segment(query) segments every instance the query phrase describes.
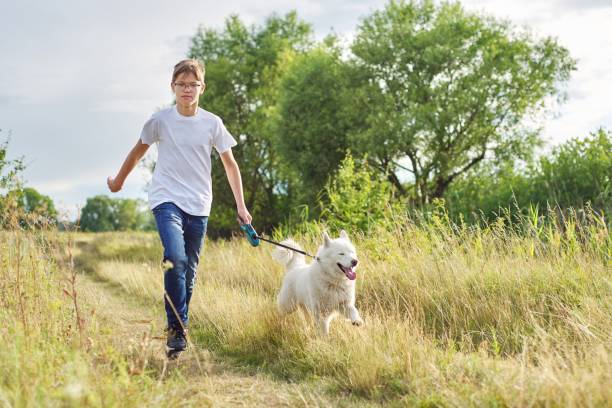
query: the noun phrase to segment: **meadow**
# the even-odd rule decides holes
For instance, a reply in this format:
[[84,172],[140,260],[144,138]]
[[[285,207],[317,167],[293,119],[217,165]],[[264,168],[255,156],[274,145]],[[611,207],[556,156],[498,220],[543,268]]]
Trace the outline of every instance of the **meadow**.
[[[513,406],[606,406],[612,399],[612,290],[611,271],[612,239],[603,218],[594,213],[557,217],[552,213],[545,217],[502,218],[479,226],[452,223],[443,213],[420,220],[399,215],[367,233],[350,232],[361,257],[357,280],[357,305],[366,323],[358,328],[339,318],[332,323],[330,337],[319,336],[308,316],[298,313],[282,319],[276,311],[275,298],[284,270],[269,256],[273,247],[266,244],[253,248],[242,238],[206,242],[191,307],[190,349],[178,362],[169,364],[161,357],[163,326],[161,247],[156,233],[84,233],[18,229],[3,232],[0,241],[0,290],[1,295],[0,406],[257,406]],[[311,253],[320,245],[324,225],[312,224],[292,236]]]

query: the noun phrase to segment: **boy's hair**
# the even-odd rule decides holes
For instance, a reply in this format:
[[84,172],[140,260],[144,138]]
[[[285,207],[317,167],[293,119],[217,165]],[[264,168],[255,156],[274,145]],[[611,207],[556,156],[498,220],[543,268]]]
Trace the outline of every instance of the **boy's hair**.
[[194,59],[187,59],[181,61],[175,65],[172,78],[172,82],[174,83],[176,79],[180,74],[187,73],[193,73],[198,80],[204,83],[204,76],[205,70],[203,65],[198,60]]

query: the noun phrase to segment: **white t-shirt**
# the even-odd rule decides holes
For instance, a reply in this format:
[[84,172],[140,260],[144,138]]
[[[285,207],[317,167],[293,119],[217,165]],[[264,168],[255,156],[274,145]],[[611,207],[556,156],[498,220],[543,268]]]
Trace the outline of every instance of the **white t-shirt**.
[[164,202],[172,202],[189,214],[199,216],[209,216],[212,200],[211,157],[212,147],[220,154],[230,149],[238,143],[227,130],[219,117],[199,107],[194,116],[183,116],[177,110],[176,105],[155,113],[144,125],[140,138],[144,144],[158,143],[158,157],[149,191],[149,205],[151,209]]

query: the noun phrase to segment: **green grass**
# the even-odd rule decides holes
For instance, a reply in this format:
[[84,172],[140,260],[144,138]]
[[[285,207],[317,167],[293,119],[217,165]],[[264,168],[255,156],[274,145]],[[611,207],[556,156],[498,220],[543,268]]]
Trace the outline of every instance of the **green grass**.
[[158,370],[150,368],[137,373],[133,364],[142,357],[137,353],[129,355],[114,346],[105,332],[113,331],[113,327],[88,314],[77,291],[77,304],[80,308],[81,325],[76,319],[75,303],[70,295],[78,287],[72,285],[73,271],[69,264],[69,252],[76,251],[71,242],[73,235],[47,231],[27,232],[0,232],[0,320],[4,323],[0,327],[0,379],[0,405],[14,407],[65,406],[164,406],[183,403],[193,398],[194,392],[179,372],[169,372],[164,381],[160,383]]
[[[610,236],[603,223],[594,222],[578,234],[569,221],[561,227],[544,226],[539,234],[529,234],[529,224],[508,226],[501,222],[485,227],[458,226],[436,219],[419,225],[406,220],[367,236],[354,236],[361,258],[357,288],[357,305],[366,319],[366,325],[358,329],[341,320],[334,321],[330,338],[318,337],[307,317],[297,314],[284,319],[277,315],[274,301],[284,271],[270,259],[270,247],[252,248],[243,240],[208,243],[200,267],[200,280],[192,302],[193,329],[197,343],[242,364],[268,371],[279,378],[300,381],[322,378],[331,383],[333,390],[377,402],[456,406],[475,405],[601,405],[610,399],[610,335],[612,304],[610,274]],[[117,255],[99,264],[98,271],[104,278],[120,283],[126,291],[156,301],[162,288],[162,272],[155,261],[137,265]],[[130,237],[96,240],[102,249],[106,243],[134,248]],[[296,237],[312,252],[316,250],[317,235]],[[148,254],[160,245],[153,241],[141,251]]]
[[[309,317],[299,313],[283,318],[276,313],[275,297],[283,275],[282,267],[271,260],[269,244],[254,248],[242,239],[206,243],[199,270],[199,280],[191,303],[192,336],[198,348],[207,349],[231,365],[293,383],[323,385],[328,396],[339,396],[341,405],[438,406],[603,406],[612,399],[612,374],[610,369],[612,340],[611,236],[604,223],[595,216],[586,220],[569,219],[561,223],[548,219],[526,219],[473,227],[453,224],[442,216],[417,222],[401,217],[368,235],[352,234],[361,259],[357,283],[357,306],[367,324],[357,328],[340,319],[333,321],[329,338],[318,335]],[[15,244],[0,246],[0,261],[12,266],[3,269],[3,296],[2,321],[14,321],[0,331],[4,342],[16,335],[15,348],[5,352],[0,363],[3,372],[16,371],[21,375],[4,379],[1,390],[14,405],[31,405],[24,398],[49,398],[41,401],[64,401],[80,389],[88,389],[91,405],[101,405],[96,396],[126,391],[133,399],[126,401],[110,400],[109,405],[135,405],[152,400],[152,395],[180,384],[181,376],[158,383],[155,371],[135,376],[125,374],[131,358],[116,351],[104,353],[106,345],[90,347],[77,344],[72,299],[62,294],[65,269],[41,255],[39,241],[30,238],[29,248],[21,250],[32,263],[20,267],[32,276],[15,279]],[[76,265],[162,314],[163,275],[159,238],[154,234],[78,234]],[[310,252],[316,251],[322,226],[315,225],[295,238]],[[22,291],[38,294],[27,298],[24,314],[18,301],[8,296],[21,284]],[[35,359],[23,366],[24,356],[53,353],[53,360]],[[70,385],[75,378],[96,385],[83,388]],[[96,338],[95,325],[88,324],[86,336]],[[29,319],[36,319],[36,330],[25,334],[24,327],[33,327]]]

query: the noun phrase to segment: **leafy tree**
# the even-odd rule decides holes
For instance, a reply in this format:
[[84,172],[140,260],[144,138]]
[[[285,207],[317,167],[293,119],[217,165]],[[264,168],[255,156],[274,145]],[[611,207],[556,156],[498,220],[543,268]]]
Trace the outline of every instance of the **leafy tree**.
[[[523,126],[524,119],[536,117],[543,110],[545,97],[559,95],[559,85],[566,81],[576,65],[567,50],[551,38],[536,39],[528,33],[514,29],[506,22],[466,12],[458,3],[443,3],[438,6],[432,0],[408,1],[389,1],[386,7],[363,20],[353,44],[354,82],[360,84],[354,93],[354,107],[363,113],[362,127],[351,133],[351,146],[361,152],[367,152],[381,171],[388,171],[389,179],[399,191],[422,203],[443,195],[454,180],[489,157],[504,160],[528,158],[539,139],[536,131]],[[408,173],[414,185],[408,190],[400,180],[402,171]]]
[[584,139],[573,139],[555,148],[551,155],[541,158],[536,173],[530,176],[533,180],[533,201],[542,203],[547,202],[555,203],[562,207],[582,207],[588,202],[596,209],[612,210],[612,132],[601,129]]
[[351,102],[346,91],[348,88],[346,68],[340,57],[340,50],[331,43],[331,47],[319,47],[292,60],[281,82],[276,112],[275,133],[274,142],[285,171],[290,177],[287,189],[291,195],[293,203],[313,203],[317,201],[317,196],[327,183],[329,176],[337,170],[345,155],[348,145],[347,134],[352,125],[345,112],[345,105]]
[[53,201],[49,196],[43,195],[33,188],[29,187],[21,188],[20,186],[10,191],[4,196],[0,196],[0,210],[8,212],[3,217],[2,223],[8,221],[21,228],[34,228],[52,225],[55,225],[57,220],[57,213]]
[[116,220],[116,230],[124,231],[127,230],[143,230],[147,221],[146,216],[148,212],[141,210],[143,204],[140,200],[130,199],[116,199],[114,203],[114,208]]
[[99,195],[88,199],[87,198],[86,204],[81,211],[79,224],[83,231],[99,232],[106,231],[114,231],[116,226],[115,211],[113,199],[105,195]]
[[507,163],[500,167],[489,163],[478,170],[464,175],[448,191],[446,196],[451,212],[455,217],[462,213],[466,219],[471,219],[473,214],[481,212],[490,219],[501,207],[519,211],[533,205],[543,210],[550,206],[581,208],[588,203],[595,209],[608,214],[612,211],[612,138],[612,132],[600,130],[583,139],[572,139],[557,147],[548,155],[524,168]]
[[492,219],[497,215],[501,214],[501,209],[509,209],[513,211],[519,211],[523,208],[527,208],[531,202],[533,189],[531,181],[525,174],[526,170],[518,168],[512,163],[504,162],[499,165],[488,161],[477,168],[458,177],[445,193],[446,202],[450,215],[454,218],[461,216],[465,219],[472,222],[481,218]]
[[[239,141],[239,146],[234,149],[234,154],[240,164],[247,205],[258,225],[264,229],[279,221],[285,205],[276,193],[282,177],[278,172],[277,160],[271,141],[270,117],[278,95],[278,83],[285,69],[287,59],[293,54],[302,52],[310,47],[312,31],[309,25],[299,20],[293,11],[283,17],[272,16],[261,26],[246,27],[237,16],[230,17],[221,31],[201,28],[193,38],[189,56],[205,62],[207,88],[200,102],[205,108],[219,115],[224,121],[228,129]],[[235,203],[222,166],[214,164],[213,169],[213,188],[215,192],[214,221],[209,226],[210,235],[227,234],[236,228],[236,216]]]
[[131,199],[113,199],[105,195],[99,195],[87,199],[86,205],[82,209],[79,225],[83,231],[97,232],[108,231],[143,230],[149,230],[153,229],[153,223],[148,210],[142,210],[143,203],[139,200]]
[[37,213],[45,216],[51,219],[55,219],[57,216],[57,211],[53,201],[49,196],[41,194],[36,189],[29,187],[25,187],[21,192],[19,200],[20,206],[22,208],[28,213]]

